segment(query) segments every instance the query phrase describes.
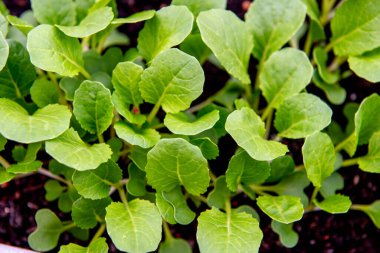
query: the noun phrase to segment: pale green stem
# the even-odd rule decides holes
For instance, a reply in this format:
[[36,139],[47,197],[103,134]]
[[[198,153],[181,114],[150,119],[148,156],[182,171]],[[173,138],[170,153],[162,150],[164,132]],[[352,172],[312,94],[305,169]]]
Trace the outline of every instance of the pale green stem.
[[67,101],[65,97],[65,95],[61,89],[58,82],[56,77],[54,73],[50,72],[47,72],[47,74],[52,83],[55,85],[59,98],[60,103],[64,105],[68,105]]
[[166,241],[170,241],[173,240],[173,237],[169,227],[167,223],[163,220],[163,227],[165,238]]
[[361,157],[358,157],[356,158],[344,160],[341,166],[342,167],[347,167],[357,165],[360,158]]
[[338,152],[343,149],[346,144],[351,141],[352,135],[356,134],[354,133],[353,133],[341,142],[336,145],[335,148],[335,152]]
[[11,166],[9,162],[2,156],[0,154],[0,163],[3,167],[7,169],[8,168]]
[[128,205],[127,197],[125,192],[120,185],[119,187],[118,185],[117,189],[121,200],[124,204],[127,207],[125,208],[129,208],[129,203]]
[[66,225],[62,228],[62,232],[64,232],[70,230],[75,227],[76,227],[76,224],[72,222],[73,223],[70,223]]
[[106,224],[101,224],[101,225],[90,242],[90,244],[100,237],[102,236],[105,231],[106,227]]
[[48,170],[43,168],[39,168],[37,172],[40,174],[56,180],[63,183],[67,185],[71,185],[71,182],[59,176],[52,173]]
[[150,123],[151,123],[154,118],[157,114],[161,106],[161,103],[159,102],[155,104],[153,108],[149,114],[147,118],[147,122]]

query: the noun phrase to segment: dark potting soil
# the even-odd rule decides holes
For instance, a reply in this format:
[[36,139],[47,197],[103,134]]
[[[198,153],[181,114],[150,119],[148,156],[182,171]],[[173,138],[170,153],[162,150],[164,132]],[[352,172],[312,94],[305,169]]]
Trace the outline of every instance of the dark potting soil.
[[[380,230],[375,227],[370,219],[363,213],[350,210],[347,214],[333,215],[323,212],[316,212],[306,213],[301,221],[295,223],[294,228],[299,235],[299,242],[294,248],[288,249],[282,246],[277,235],[272,232],[270,225],[271,220],[257,208],[261,219],[260,224],[264,237],[260,250],[263,253],[269,252],[290,253],[302,252],[335,253],[375,253],[380,252]],[[34,216],[38,209],[45,208],[51,209],[63,220],[70,219],[68,215],[58,211],[57,202],[47,202],[44,197],[45,193],[43,185],[49,179],[41,175],[33,175],[0,185],[0,242],[16,246],[28,248],[27,237],[35,228]],[[339,170],[345,180],[345,186],[341,193],[350,197],[353,203],[360,204],[368,204],[380,198],[380,175],[365,173],[355,167],[350,167]],[[347,101],[360,102],[369,95],[376,92],[380,93],[379,85],[371,84],[355,76],[353,76],[341,83],[347,91]],[[171,0],[119,0],[119,16],[126,16],[139,11],[153,8],[157,9],[169,4]],[[220,155],[218,159],[210,163],[211,168],[215,174],[223,174],[236,146],[233,140],[227,136],[220,140]],[[228,79],[228,75],[207,62],[204,66],[206,75],[205,94],[203,98],[216,92]],[[187,226],[174,225],[170,227],[174,236],[186,239],[194,248],[194,252],[198,252],[195,235],[197,226],[196,221]],[[31,7],[28,0],[3,0],[13,14],[18,15]],[[237,0],[228,0],[228,8],[243,17],[249,1]],[[142,24],[123,26],[122,30],[130,36],[132,45],[136,45],[137,32],[142,28]],[[286,140],[292,153],[298,155],[295,159],[298,165],[301,161],[300,152],[303,142]],[[334,111],[333,119],[345,126],[346,122],[340,106],[332,106]],[[237,198],[232,202],[233,206],[248,204],[255,207],[254,203],[246,197],[242,196]],[[74,239],[66,233],[60,237],[60,244],[66,244],[70,242],[83,243]],[[309,91],[316,93],[327,101],[322,93],[312,87]],[[113,246],[108,238],[111,252],[118,252]],[[305,190],[310,194],[311,187]]]

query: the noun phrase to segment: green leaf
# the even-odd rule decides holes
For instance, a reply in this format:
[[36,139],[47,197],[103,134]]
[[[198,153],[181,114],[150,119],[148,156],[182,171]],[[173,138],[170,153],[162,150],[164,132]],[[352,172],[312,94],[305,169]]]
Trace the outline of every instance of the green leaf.
[[237,17],[233,12],[224,10],[214,9],[200,13],[197,19],[197,23],[201,33],[202,38],[205,43],[213,52],[227,72],[238,79],[245,84],[250,84],[250,80],[248,72],[248,67],[250,56],[253,46],[252,36],[250,36],[250,32],[246,24]]
[[199,138],[191,140],[190,143],[199,147],[204,157],[209,160],[212,160],[219,156],[219,150],[217,145],[208,138],[206,137],[204,138]]
[[278,222],[274,220],[272,220],[271,225],[273,231],[278,234],[282,245],[283,245],[288,248],[292,248],[296,246],[298,242],[299,238],[298,234],[293,230],[293,224],[286,224]]
[[380,65],[380,48],[376,48],[375,50],[370,51],[358,56],[349,56],[348,61],[350,69],[354,71],[356,75],[357,75],[371,82],[375,83],[380,82],[380,75],[378,71],[377,70],[379,69]]
[[133,195],[134,196],[141,197],[147,194],[146,187],[145,189],[146,183],[146,173],[138,168],[134,163],[130,163],[128,167],[128,176],[129,176],[127,185],[126,186],[129,194]]
[[84,247],[71,243],[67,245],[61,246],[60,251],[57,253],[89,253],[87,252],[96,253],[107,253],[108,251],[108,245],[105,238],[98,238],[90,243],[88,247]]
[[322,186],[320,189],[320,191],[321,195],[325,198],[327,198],[330,196],[335,195],[337,190],[342,190],[344,187],[344,180],[342,176],[338,173],[336,172],[334,173],[323,181]]
[[142,98],[149,103],[162,105],[163,111],[168,112],[175,113],[189,108],[192,101],[199,97],[203,90],[203,86],[205,78],[203,71],[199,63],[195,58],[184,53],[177,49],[169,49],[156,57],[152,62],[149,68],[144,71],[141,78],[140,87]]
[[228,168],[226,172],[226,179],[228,187],[231,191],[236,192],[240,183],[247,184],[247,185],[252,184],[260,184],[264,182],[269,177],[270,173],[270,166],[268,162],[264,161],[258,161],[253,159],[247,152],[243,150],[239,150],[231,159],[228,165]]
[[16,17],[18,16],[13,16],[9,15],[7,17],[8,22],[14,27],[15,27],[19,30],[25,35],[27,35],[29,31],[33,29],[34,27],[33,25],[28,23],[28,22],[23,19]]
[[199,61],[201,65],[203,65],[212,53],[210,49],[204,43],[200,34],[196,33],[198,34],[190,34],[180,45],[180,50],[190,55],[195,57]]
[[15,176],[14,174],[10,173],[4,168],[1,165],[0,168],[0,184],[1,184],[11,181]]
[[369,142],[368,150],[368,154],[359,158],[358,163],[361,170],[372,173],[380,173],[380,132],[375,132],[372,136]]
[[7,144],[7,139],[5,138],[0,134],[0,151],[3,151],[5,148],[6,142]]
[[309,186],[310,182],[305,172],[304,171],[300,172],[295,172],[281,180],[279,183],[272,187],[278,195],[289,195],[298,197],[301,199],[301,203],[306,207],[308,203],[308,196],[304,193],[304,189],[308,186]]
[[219,113],[218,109],[203,115],[195,120],[191,120],[189,116],[184,113],[177,113],[175,114],[171,113],[167,113],[165,117],[164,122],[165,126],[173,133],[177,134],[190,135],[195,135],[213,127],[219,119]]
[[22,143],[29,143],[38,142],[55,138],[56,138],[69,128],[71,114],[67,107],[60,105],[49,105],[36,111],[33,115],[29,115],[27,111],[17,103],[5,98],[0,98],[0,115],[3,115],[0,119],[0,132],[5,138]]
[[1,41],[1,33],[0,36],[0,49],[1,57],[5,57],[6,65],[3,69],[0,62],[0,69],[2,69],[0,73],[0,97],[4,97],[12,99],[17,98],[22,98],[28,94],[33,82],[36,78],[36,74],[35,67],[30,63],[29,54],[21,43],[13,40],[8,40],[9,46],[9,58],[8,55],[8,44],[4,45],[6,47],[6,51],[4,51]]
[[[374,224],[379,230],[380,226],[380,200],[378,200],[368,205],[367,205],[352,205],[352,209],[357,210],[359,210],[365,212],[370,218]],[[353,207],[355,206],[355,208]]]
[[199,16],[200,12],[213,9],[225,9],[227,4],[227,0],[173,0],[171,4],[174,5],[182,5],[187,6],[189,10],[193,13],[194,16]]
[[181,186],[177,186],[172,190],[168,192],[162,192],[162,196],[173,208],[173,216],[176,222],[177,222],[182,225],[187,225],[191,223],[194,219],[196,215],[188,206],[186,202],[186,200],[182,192]]
[[315,187],[321,187],[324,180],[330,176],[334,172],[335,156],[334,146],[330,138],[327,134],[323,133],[316,133],[305,138],[305,142],[302,148],[303,161],[304,163],[306,172],[308,177]]
[[290,48],[286,48],[272,54],[264,64],[260,76],[260,88],[270,107],[278,108],[281,103],[288,98],[298,94],[309,84],[313,74],[313,68],[306,54],[298,49]]
[[65,92],[65,96],[67,100],[72,101],[74,100],[74,96],[75,92],[79,87],[81,83],[82,83],[80,79],[76,78],[65,77],[61,79],[59,85],[61,89]]
[[[376,0],[347,0],[337,9],[331,23],[332,37],[331,44],[334,49],[334,53],[339,56],[354,55],[359,55],[375,48],[379,47],[380,33],[378,28],[380,25],[380,6],[378,5]],[[355,19],[347,19],[348,16],[355,16]],[[362,15],[357,15],[359,13]]]
[[16,164],[11,165],[8,169],[7,167],[7,171],[11,173],[28,173],[37,171],[42,165],[42,162],[38,161],[32,161],[30,162],[24,162]]
[[150,149],[144,149],[138,146],[133,146],[133,147],[129,155],[129,157],[133,162],[140,170],[145,171],[145,169],[147,162],[147,154],[149,150]]
[[112,76],[112,83],[116,91],[122,98],[124,102],[128,104],[132,104],[136,106],[143,102],[140,92],[139,88],[139,84],[143,70],[142,67],[132,62],[120,62],[113,71]]
[[80,124],[82,128],[91,133],[100,135],[111,125],[113,117],[113,106],[109,89],[105,88],[104,85],[98,82],[91,81],[85,80],[75,92],[73,105],[74,107],[73,112],[76,118]]
[[372,136],[375,132],[380,131],[380,117],[376,117],[372,116],[377,114],[380,108],[380,96],[377,94],[373,94],[370,96],[365,98],[360,105],[358,110],[355,115],[355,132],[357,139],[357,144],[360,145],[367,144]]
[[263,212],[267,214],[271,218],[276,221],[287,224],[300,220],[302,218],[304,210],[299,197],[292,196],[286,195],[281,196],[261,196],[257,198],[257,204]]
[[82,141],[77,132],[72,128],[71,128],[65,132],[57,138],[46,142],[46,152],[59,162],[70,167],[80,171],[88,170],[92,170],[96,168],[101,164],[107,161],[111,156],[112,152],[110,148],[107,144],[102,143],[98,144],[90,145]]
[[117,136],[129,143],[129,144],[133,145],[137,145],[143,148],[149,148],[155,145],[160,139],[160,134],[154,129],[141,129],[126,122],[124,122],[118,121],[114,126]]
[[227,186],[226,180],[226,176],[221,176],[216,179],[214,186],[214,189],[209,193],[207,198],[207,202],[210,207],[214,207],[220,209],[225,209],[225,205],[230,196],[230,192]]
[[226,122],[225,127],[227,131],[237,143],[241,147],[246,150],[249,155],[255,160],[264,161],[271,160],[284,155],[288,150],[287,146],[275,141],[269,141],[264,138],[265,132],[265,128],[264,123],[256,113],[251,109],[247,108],[243,108],[239,110],[236,110],[229,115]]
[[73,204],[80,196],[74,187],[70,186],[69,186],[68,190],[62,194],[59,198],[58,202],[58,206],[59,210],[65,213],[67,213],[71,212]]
[[94,170],[84,171],[75,171],[72,178],[74,186],[77,190],[79,194],[86,198],[94,200],[105,198],[108,196],[110,189],[111,185],[118,183],[122,178],[122,171],[116,163],[112,161],[108,161],[107,163],[104,163]]
[[276,112],[275,122],[274,123],[275,127],[279,132],[279,136],[294,139],[303,138],[307,136],[320,131],[329,125],[331,121],[332,111],[329,106],[316,96],[306,93],[302,93],[289,98],[282,103]]
[[28,240],[29,246],[33,249],[37,251],[48,251],[53,249],[57,246],[60,235],[63,232],[64,228],[60,220],[53,212],[48,209],[39,209],[36,214],[35,217],[37,225],[37,229],[29,235]]
[[221,252],[225,253],[250,252],[258,252],[263,235],[259,227],[259,222],[249,214],[245,213],[239,213],[235,212],[229,213],[224,213],[214,208],[213,209],[202,212],[198,219],[197,241],[201,252],[206,253]]
[[3,34],[0,31],[0,70],[2,70],[6,64],[9,54],[9,46]]
[[162,219],[155,205],[146,200],[135,199],[126,205],[119,203],[113,203],[107,207],[106,211],[107,211],[106,217],[107,231],[116,247],[118,249],[122,251],[133,252],[148,252],[156,250],[161,239],[162,227],[161,229]]
[[303,2],[307,8],[307,13],[310,18],[320,26],[320,12],[318,4],[316,0],[301,0],[301,2]]
[[76,26],[72,26],[56,25],[60,30],[68,36],[78,38],[82,38],[90,36],[103,30],[110,24],[114,17],[111,7],[103,7],[91,12]]
[[46,106],[50,104],[58,104],[59,100],[59,95],[57,89],[52,82],[51,82],[46,79],[37,79],[33,84],[31,88],[30,89],[31,97],[34,103],[38,105],[41,108]]
[[[84,63],[82,57],[82,47],[77,39],[68,37],[57,28],[50,25],[39,25],[28,33],[27,48],[30,55],[31,61],[35,66],[47,71],[55,72],[63,76],[67,76],[72,77],[84,70],[83,67]],[[41,38],[44,38],[44,43],[41,43]]]
[[66,187],[61,186],[61,185],[58,181],[54,180],[49,180],[45,183],[44,188],[46,192],[45,197],[45,199],[48,201],[53,201],[59,198],[66,188]]
[[76,14],[75,5],[72,0],[31,0],[31,5],[34,15],[39,23],[55,25],[55,24],[64,25],[74,25],[76,22]]
[[97,200],[92,200],[88,199],[82,198],[77,199],[73,204],[72,211],[71,215],[74,222],[77,226],[83,229],[87,229],[94,228],[97,224],[99,220],[97,219],[103,219],[106,213],[105,209],[111,202],[111,198],[105,198]]
[[294,36],[304,22],[306,14],[306,6],[298,0],[256,0],[251,6],[245,16],[247,24],[249,25],[252,30],[254,43],[253,55],[258,59],[266,60],[271,54],[279,49]]
[[318,71],[318,72],[323,81],[324,81],[329,84],[335,84],[339,79],[339,72],[337,73],[333,73],[329,71],[327,65],[328,58],[328,54],[322,47],[318,47],[314,49],[313,54],[313,60],[314,58],[317,65]]
[[342,213],[346,213],[350,210],[351,202],[350,197],[338,194],[337,195],[333,195],[326,198],[321,202],[316,201],[314,198],[314,202],[316,206],[325,211],[329,213],[336,214]]
[[[121,115],[129,122],[133,124],[136,124],[140,126],[146,121],[146,115],[143,115],[139,113],[135,113],[130,111],[130,106],[132,106],[124,101],[125,97],[121,96],[118,92],[114,92],[112,96],[112,101],[114,105],[117,112]],[[135,107],[133,107],[137,109],[139,108]]]
[[0,31],[4,37],[6,37],[8,33],[9,28],[8,27],[8,22],[5,16],[1,12],[0,14]]
[[164,220],[170,224],[176,224],[177,222],[174,217],[174,209],[173,205],[168,202],[163,196],[162,192],[156,192],[155,196],[156,198],[156,205],[160,213]]
[[143,11],[136,13],[135,13],[125,18],[119,18],[115,19],[110,23],[114,25],[128,24],[132,24],[148,20],[154,17],[156,12],[155,10],[145,10],[147,11]]
[[266,182],[272,183],[278,181],[283,178],[293,173],[293,172],[295,168],[295,164],[293,158],[290,156],[283,156],[275,159],[271,162],[270,175],[266,180]]
[[157,55],[166,50],[181,43],[191,32],[193,25],[194,18],[191,12],[184,6],[168,6],[170,7],[165,7],[156,12],[156,15],[151,19],[146,22],[144,27],[139,34],[138,39],[138,49],[141,55],[149,62],[153,60]]
[[189,143],[183,139],[177,138],[170,139],[161,139],[152,150],[148,151],[148,160],[145,170],[147,174],[148,182],[154,188],[158,191],[169,191],[182,184],[190,194],[197,195],[204,193],[209,185],[209,173],[207,161],[203,156],[199,148]]
[[192,253],[192,250],[188,242],[185,240],[184,239],[170,238],[171,239],[166,239],[165,242],[161,243],[159,249],[159,253],[179,253],[177,252],[186,253]]
[[326,96],[331,103],[337,105],[341,105],[346,99],[347,93],[345,89],[341,87],[338,83],[333,84],[329,84],[324,81],[317,72],[315,72],[313,77],[313,81],[316,86],[322,90],[326,95]]

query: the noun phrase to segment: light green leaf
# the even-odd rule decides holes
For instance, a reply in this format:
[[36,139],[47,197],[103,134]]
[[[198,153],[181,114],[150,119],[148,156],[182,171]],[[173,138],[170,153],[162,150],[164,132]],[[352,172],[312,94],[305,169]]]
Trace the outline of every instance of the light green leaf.
[[367,144],[372,136],[375,132],[380,131],[380,117],[373,117],[379,112],[380,108],[380,96],[377,94],[373,94],[370,96],[365,98],[360,105],[358,110],[355,115],[355,133],[357,140],[357,144],[360,145]]
[[266,60],[271,54],[279,49],[288,41],[292,38],[304,22],[307,8],[298,0],[256,0],[245,15],[246,21],[252,30],[254,43],[253,55],[258,59]]
[[108,245],[105,238],[98,238],[90,243],[88,247],[84,247],[71,243],[67,245],[61,246],[60,251],[57,253],[90,253],[88,252],[95,253],[107,253],[108,251]]
[[2,70],[6,64],[9,54],[9,46],[3,34],[0,31],[0,70]]
[[105,88],[104,85],[98,82],[85,80],[75,92],[73,105],[74,107],[73,112],[76,118],[82,127],[82,128],[91,133],[100,135],[111,125],[113,116],[113,106],[109,89]]
[[167,113],[165,117],[164,122],[165,126],[173,133],[177,134],[190,135],[195,135],[213,127],[219,119],[219,113],[218,109],[203,115],[195,120],[191,120],[189,116],[184,113],[177,113],[175,114],[171,113]]
[[1,184],[11,181],[15,176],[14,174],[10,173],[4,168],[1,165],[0,168],[0,184]]
[[199,138],[191,140],[190,143],[199,147],[200,148],[203,155],[206,159],[210,160],[217,159],[215,158],[219,156],[219,150],[217,145],[207,137],[203,138]]
[[58,206],[59,210],[65,213],[67,213],[71,212],[73,204],[80,196],[76,190],[73,186],[69,186],[67,191],[60,195],[58,202]]
[[318,132],[314,134],[307,137],[303,146],[302,149],[303,160],[305,167],[306,172],[308,177],[315,187],[321,187],[324,180],[330,176],[334,172],[335,156],[334,146],[330,138],[327,134]]
[[114,162],[110,160],[106,163],[101,164],[99,167],[94,170],[84,171],[75,171],[72,178],[74,186],[77,190],[79,194],[86,198],[94,200],[105,198],[108,196],[110,189],[111,185],[118,183],[122,178],[122,172],[118,165]]
[[370,51],[358,56],[349,56],[348,61],[350,69],[354,71],[356,75],[357,75],[371,82],[375,83],[380,82],[380,75],[378,71],[380,67],[380,48],[377,48],[377,49]]
[[228,117],[225,126],[225,128],[227,131],[237,143],[241,147],[246,150],[249,155],[255,160],[264,161],[275,159],[277,157],[285,155],[288,150],[287,146],[275,141],[269,141],[264,138],[265,132],[265,128],[264,123],[256,113],[252,109],[246,108],[242,108],[231,113]]
[[140,87],[142,98],[147,102],[154,104],[160,104],[165,112],[175,113],[189,108],[192,101],[199,97],[203,90],[203,86],[205,78],[203,71],[199,63],[195,58],[184,53],[177,49],[170,49],[158,55],[152,62],[151,66],[144,71],[141,78]]
[[7,144],[7,139],[3,136],[0,134],[0,151],[3,151],[5,148],[6,142]]
[[75,92],[79,87],[81,83],[82,83],[80,79],[76,78],[65,77],[61,79],[59,85],[61,89],[65,92],[65,96],[67,100],[72,101],[74,100],[74,96]]
[[[76,75],[81,71],[83,71],[82,47],[77,39],[68,37],[57,28],[49,25],[39,25],[28,33],[27,46],[30,55],[31,61],[35,66],[47,71],[55,72],[63,76],[67,76],[72,77]],[[41,38],[44,38],[44,43],[41,43]]]
[[338,194],[337,195],[333,195],[326,198],[321,202],[316,201],[314,198],[314,202],[316,206],[325,211],[329,213],[336,214],[342,213],[346,213],[350,210],[351,202],[350,197]]
[[263,92],[263,94],[270,106],[276,108],[286,99],[299,93],[309,84],[313,74],[313,68],[306,54],[299,50],[292,48],[286,48],[272,54],[264,64],[260,76],[260,88]]
[[227,186],[226,180],[226,176],[221,176],[216,179],[214,186],[214,189],[209,193],[207,199],[207,203],[210,207],[214,207],[220,209],[225,209],[225,205],[228,200],[230,196],[230,191]]
[[282,244],[283,245],[288,248],[293,248],[298,243],[299,237],[297,233],[293,230],[293,224],[286,224],[278,222],[274,220],[272,220],[271,225],[273,231],[279,235],[280,240]]
[[155,196],[156,198],[156,205],[160,213],[164,220],[170,224],[177,224],[177,222],[174,217],[174,207],[163,197],[162,192],[156,192]]
[[16,164],[11,165],[8,169],[7,167],[7,171],[11,173],[26,173],[35,172],[42,166],[42,162],[38,161],[32,161],[30,162],[24,162]]
[[279,132],[279,136],[293,139],[302,138],[322,130],[330,124],[332,115],[332,111],[329,106],[316,96],[306,93],[302,93],[289,98],[282,103],[276,112],[275,122],[274,123],[275,127]]
[[143,70],[142,67],[132,62],[120,62],[113,71],[112,76],[112,83],[116,91],[121,96],[123,101],[128,104],[132,104],[136,106],[143,102],[140,92],[139,88],[139,84]]
[[282,223],[288,224],[299,220],[302,218],[304,210],[299,197],[292,196],[286,195],[281,196],[261,196],[257,198],[257,204],[263,212],[267,214],[272,219]]
[[380,173],[380,132],[375,132],[372,136],[369,142],[368,150],[368,154],[359,158],[358,163],[361,170],[372,173]]
[[339,72],[335,73],[330,72],[328,69],[327,64],[328,58],[328,54],[322,47],[318,47],[314,49],[313,54],[313,60],[314,58],[317,65],[319,75],[322,79],[324,81],[329,84],[335,84],[339,79]]
[[173,208],[173,216],[176,222],[177,222],[182,225],[187,225],[191,223],[194,219],[196,215],[188,206],[185,198],[182,192],[181,186],[177,186],[172,190],[168,192],[162,192],[162,196]]
[[53,201],[59,198],[66,188],[66,187],[61,186],[61,185],[58,181],[54,180],[49,180],[45,183],[44,188],[46,192],[45,197],[45,199],[48,201]]
[[0,119],[0,132],[5,138],[22,143],[29,143],[38,142],[55,138],[56,138],[69,128],[71,114],[67,107],[60,105],[49,105],[41,109],[38,109],[33,115],[29,115],[25,109],[17,103],[5,98],[0,98],[0,115],[3,115]]
[[202,12],[197,19],[197,23],[201,33],[202,38],[205,43],[213,52],[222,65],[230,74],[238,79],[245,84],[250,84],[250,80],[248,72],[248,67],[250,56],[253,46],[252,36],[250,36],[250,32],[246,24],[237,17],[233,12],[224,10],[214,9],[208,11]]
[[94,228],[97,224],[99,218],[103,220],[106,213],[105,209],[111,202],[111,198],[105,198],[97,200],[92,200],[88,199],[82,198],[77,199],[73,204],[72,211],[71,215],[74,222],[77,226],[83,229],[87,229]]
[[271,162],[270,175],[267,179],[266,182],[272,183],[278,181],[283,178],[293,173],[293,172],[295,168],[295,164],[293,158],[290,156],[286,155],[286,156],[279,157],[275,159]]
[[365,212],[370,218],[374,224],[379,230],[380,228],[380,200],[377,200],[372,203],[368,205],[352,205],[352,209],[355,210],[357,210]]
[[141,197],[147,194],[146,187],[145,189],[146,183],[146,173],[138,168],[134,163],[130,163],[128,167],[128,182],[126,186],[129,194],[133,195],[134,196]]
[[156,250],[161,239],[162,228],[161,227],[162,221],[161,216],[155,205],[145,200],[135,199],[126,205],[119,203],[113,203],[107,207],[106,211],[107,211],[106,217],[107,231],[116,247],[117,248],[122,251],[133,252],[148,252]]
[[59,29],[69,37],[82,38],[90,36],[103,30],[110,24],[113,19],[114,15],[111,7],[103,7],[91,12],[76,26],[72,26],[56,25]]
[[28,240],[29,245],[32,249],[45,252],[54,249],[57,245],[60,234],[63,232],[64,228],[60,220],[53,212],[48,209],[39,209],[36,214],[35,217],[37,225],[37,229],[29,235]]
[[160,139],[160,134],[154,129],[145,129],[139,128],[128,123],[119,121],[114,126],[117,136],[124,140],[130,144],[133,145],[137,145],[143,148],[149,148],[155,145]]
[[[1,45],[1,33],[0,36],[0,51],[1,57],[5,57],[6,65],[0,73],[0,97],[4,97],[13,99],[16,98],[22,98],[28,94],[33,82],[36,78],[36,73],[35,68],[30,62],[29,55],[28,53],[22,44],[14,40],[9,40],[9,58],[8,55],[8,51],[1,51],[5,50]],[[6,44],[6,49],[8,50],[8,44]],[[1,64],[0,62],[0,70],[1,68]]]
[[6,17],[1,12],[0,14],[0,31],[4,37],[6,37],[8,33],[9,28],[8,27],[8,22]]
[[145,10],[147,11],[143,11],[136,13],[135,13],[125,18],[120,18],[114,19],[111,23],[111,24],[116,25],[128,24],[132,24],[148,20],[154,17],[156,12],[155,10]]
[[184,239],[170,238],[171,239],[166,239],[165,242],[161,243],[160,247],[159,248],[159,253],[179,253],[177,252],[186,253],[192,253],[192,250],[188,242],[185,240]]
[[195,15],[193,16],[198,16],[200,12],[213,9],[225,9],[227,4],[227,0],[173,0],[171,4],[174,5],[183,5],[188,7],[190,11]]
[[138,146],[133,146],[133,147],[129,155],[129,157],[133,162],[140,170],[145,171],[145,169],[147,162],[147,154],[149,150],[150,149],[144,149]]
[[197,34],[190,34],[180,45],[180,50],[190,55],[195,57],[199,61],[201,65],[203,65],[212,53],[210,49],[205,45],[200,34],[196,33]]
[[301,2],[303,2],[307,8],[307,13],[310,18],[319,25],[321,25],[320,22],[320,12],[318,4],[316,0],[301,0]]
[[7,17],[8,22],[14,27],[15,27],[19,30],[24,34],[27,35],[29,31],[33,29],[34,27],[33,25],[28,23],[28,22],[23,19],[16,17],[18,16],[13,16],[9,15]]
[[98,144],[90,145],[82,141],[77,132],[72,128],[71,128],[65,132],[57,138],[46,142],[46,152],[59,162],[80,171],[88,170],[92,170],[96,168],[101,164],[107,161],[111,157],[112,153],[111,148],[106,144],[102,143]]
[[325,198],[327,198],[330,196],[335,195],[337,190],[342,190],[344,187],[344,180],[342,176],[338,173],[336,172],[334,173],[323,181],[322,186],[320,189],[320,191],[321,195]]
[[41,108],[46,106],[50,104],[58,104],[59,100],[59,95],[57,89],[52,82],[51,82],[46,79],[37,79],[33,84],[31,88],[30,89],[31,97],[34,103],[38,105]]
[[326,95],[326,96],[331,103],[337,105],[341,105],[345,101],[347,93],[345,89],[341,87],[338,83],[333,84],[329,84],[324,81],[317,72],[315,72],[313,77],[313,81],[316,86],[322,90]]
[[[339,56],[354,55],[358,55],[376,48],[380,46],[379,42],[380,38],[380,32],[378,28],[380,25],[380,6],[376,0],[347,0],[337,9],[331,23],[332,37],[331,44],[334,49],[334,53]],[[346,19],[350,16],[355,16],[355,19]],[[362,15],[358,15],[359,12]]]
[[236,192],[240,183],[247,184],[247,185],[252,184],[260,184],[264,182],[269,177],[270,173],[270,166],[268,162],[264,161],[258,161],[253,159],[248,153],[243,150],[239,150],[231,159],[228,165],[228,168],[226,172],[226,179],[228,187],[231,191]]
[[245,253],[258,252],[263,235],[259,227],[259,222],[249,214],[245,213],[239,213],[235,212],[229,213],[224,213],[214,208],[204,212],[199,216],[198,221],[197,240],[201,253],[212,253],[216,252],[221,253]]
[[174,138],[170,139],[161,139],[152,150],[148,151],[148,160],[145,170],[147,174],[148,182],[154,188],[158,191],[169,191],[182,184],[190,194],[197,195],[204,193],[209,185],[209,174],[207,161],[203,156],[199,148],[180,138]]
[[139,34],[138,39],[138,49],[141,55],[149,62],[153,60],[158,54],[168,49],[181,43],[191,32],[193,25],[194,18],[191,12],[184,6],[168,6],[170,7],[165,7],[156,12],[156,15],[151,19],[146,22],[144,27]]
[[[141,112],[135,113],[130,111],[130,109],[131,105],[125,102],[125,97],[121,96],[119,93],[115,92],[112,95],[112,101],[114,105],[117,112],[121,115],[129,122],[133,124],[136,124],[140,126],[146,121],[147,116],[139,113]],[[133,107],[137,109],[139,108],[135,107]]]
[[64,25],[74,25],[76,22],[76,14],[75,5],[72,0],[31,0],[31,5],[34,15],[39,23],[55,25],[55,24]]

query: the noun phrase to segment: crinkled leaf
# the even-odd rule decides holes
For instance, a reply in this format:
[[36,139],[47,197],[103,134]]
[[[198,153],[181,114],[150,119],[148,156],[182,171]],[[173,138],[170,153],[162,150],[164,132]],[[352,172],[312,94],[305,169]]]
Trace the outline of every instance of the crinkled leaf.
[[325,211],[329,213],[336,214],[342,213],[346,213],[350,210],[351,202],[350,197],[338,194],[336,195],[332,195],[324,199],[323,201],[319,202],[318,201],[314,199],[314,202],[316,206]]
[[226,176],[221,176],[216,179],[214,186],[214,189],[209,193],[207,198],[207,202],[210,207],[214,207],[220,209],[225,209],[225,206],[226,202],[230,196],[230,191],[228,187],[227,186],[226,180]]
[[273,231],[279,235],[280,240],[282,244],[283,245],[288,248],[293,248],[297,244],[299,239],[299,235],[293,230],[293,224],[286,224],[278,222],[274,220],[272,220],[271,225]]
[[76,14],[75,5],[72,0],[31,0],[31,5],[34,15],[39,22],[38,23],[56,25],[54,24],[65,25],[74,25],[76,22]]
[[162,196],[173,208],[173,213],[175,221],[182,225],[187,225],[191,223],[194,219],[196,215],[188,206],[186,202],[186,200],[182,192],[181,186],[177,186],[172,190],[168,192],[162,192]]
[[85,229],[94,228],[97,224],[99,220],[97,219],[103,219],[106,213],[105,209],[111,202],[111,198],[105,198],[97,200],[86,199],[82,197],[78,199],[73,203],[72,211],[71,215],[74,222],[79,228]]
[[117,136],[126,141],[132,145],[137,145],[143,148],[149,148],[155,145],[160,139],[160,134],[154,129],[147,129],[139,128],[125,122],[120,122],[120,121],[116,123],[114,127],[116,131]]
[[59,101],[59,95],[57,89],[52,82],[51,82],[46,79],[37,79],[33,84],[31,88],[30,89],[31,97],[34,103],[38,105],[41,108],[46,106],[50,104],[57,104]]
[[129,194],[133,195],[134,196],[141,197],[147,194],[146,187],[145,189],[146,183],[146,173],[138,168],[134,163],[130,163],[128,167],[128,176],[129,176],[127,185],[126,186]]
[[186,240],[178,238],[169,238],[171,239],[166,239],[162,244],[161,242],[159,249],[159,253],[179,253],[177,252],[186,253],[192,253],[192,250],[189,244]]
[[209,160],[212,160],[219,156],[219,150],[217,145],[208,138],[206,137],[204,138],[199,138],[191,140],[190,143],[199,147],[204,157]]
[[369,142],[368,150],[368,154],[359,158],[358,163],[361,170],[372,173],[380,173],[380,132],[375,132],[372,136]]

